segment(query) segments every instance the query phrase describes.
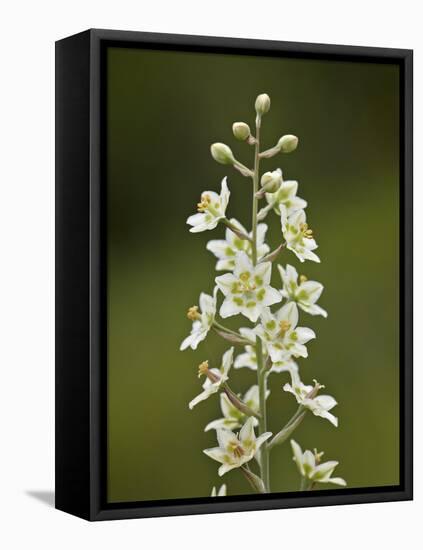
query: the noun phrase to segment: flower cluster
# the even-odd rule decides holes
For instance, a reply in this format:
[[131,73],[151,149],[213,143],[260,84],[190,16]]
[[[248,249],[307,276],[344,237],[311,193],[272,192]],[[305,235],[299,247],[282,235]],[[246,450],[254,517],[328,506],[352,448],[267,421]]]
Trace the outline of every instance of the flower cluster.
[[[215,430],[218,446],[203,450],[207,456],[220,463],[219,476],[238,468],[254,490],[260,492],[270,492],[270,450],[287,440],[309,412],[338,426],[338,420],[330,411],[338,404],[332,396],[319,394],[323,386],[315,381],[313,386],[301,381],[298,360],[308,358],[310,342],[316,338],[315,332],[300,322],[300,312],[315,316],[327,317],[327,313],[318,303],[324,285],[301,274],[290,264],[274,266],[284,248],[302,263],[306,261],[321,262],[315,251],[318,247],[312,230],[306,221],[307,202],[297,195],[298,181],[284,179],[280,167],[259,176],[260,161],[296,150],[299,139],[291,135],[283,135],[274,146],[264,151],[260,151],[260,133],[262,118],[270,110],[270,97],[261,93],[255,101],[256,131],[254,136],[248,124],[236,121],[232,127],[235,138],[254,148],[254,168],[249,168],[237,160],[229,147],[221,143],[212,144],[211,154],[218,163],[231,166],[244,177],[252,180],[252,226],[249,231],[239,220],[227,216],[230,194],[227,177],[222,180],[220,193],[204,190],[197,205],[197,212],[186,219],[192,233],[211,230],[223,225],[225,229],[224,239],[209,240],[206,247],[217,259],[215,270],[224,273],[216,276],[211,294],[201,293],[198,304],[189,308],[187,316],[192,322],[191,332],[182,342],[180,349],[196,349],[212,331],[233,345],[224,352],[218,368],[205,360],[199,365],[198,374],[205,377],[201,392],[189,402],[190,409],[210,397],[219,395],[222,416],[206,424],[205,432]],[[288,372],[292,381],[281,384],[281,389],[293,395],[298,408],[293,417],[274,435],[267,429],[268,375]],[[303,480],[302,489],[312,489],[315,483],[345,484],[344,479],[331,477],[337,462],[320,463],[322,453],[302,452],[298,444],[291,439],[294,458]],[[246,368],[256,372],[257,382],[241,393],[234,391],[229,376],[232,365],[235,369]],[[266,242],[268,227],[263,221],[269,214],[278,216],[280,223],[279,245],[273,252]],[[240,315],[252,324],[234,330],[224,325],[225,319]],[[213,486],[212,496],[226,496],[226,484],[217,491]],[[272,282],[272,273],[279,273],[278,282]],[[279,399],[284,395],[282,391],[273,398]],[[240,353],[235,353],[235,346],[241,346]],[[264,199],[265,205],[259,209],[259,202]],[[253,472],[255,462],[258,466],[258,473]]]

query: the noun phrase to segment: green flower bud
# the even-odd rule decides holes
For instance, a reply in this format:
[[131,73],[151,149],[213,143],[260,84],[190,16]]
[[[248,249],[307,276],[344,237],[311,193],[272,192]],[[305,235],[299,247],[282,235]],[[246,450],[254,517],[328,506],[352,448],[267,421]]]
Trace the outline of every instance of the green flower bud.
[[223,164],[233,164],[235,161],[233,154],[230,148],[226,145],[222,143],[215,143],[211,145],[211,155],[218,163]]
[[264,191],[272,193],[276,192],[280,187],[282,183],[282,173],[280,169],[278,169],[272,172],[267,172],[263,174],[260,182],[262,187]]
[[250,128],[247,123],[241,122],[235,122],[232,126],[232,130],[234,135],[237,140],[243,141],[247,140],[250,135]]
[[279,140],[277,146],[281,152],[285,153],[289,153],[293,151],[297,148],[298,143],[298,139],[296,136],[292,135],[283,135]]
[[261,94],[257,96],[255,103],[255,109],[258,115],[263,115],[267,113],[269,111],[270,107],[270,97],[266,94]]

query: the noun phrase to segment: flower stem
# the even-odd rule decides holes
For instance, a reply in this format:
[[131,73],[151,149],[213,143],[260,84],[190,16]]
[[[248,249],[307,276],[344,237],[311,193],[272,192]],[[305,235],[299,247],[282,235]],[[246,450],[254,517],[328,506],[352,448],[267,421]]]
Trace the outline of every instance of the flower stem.
[[254,490],[259,493],[264,493],[266,492],[264,484],[262,479],[254,474],[249,468],[248,465],[245,465],[240,468],[242,472]]
[[253,194],[252,217],[252,260],[254,265],[258,264],[257,263],[257,221],[258,203],[258,199],[256,196],[258,190],[259,184],[259,165],[260,161],[259,157],[260,139],[260,133],[261,119],[259,115],[257,115],[256,122],[256,132],[255,149],[254,160],[253,183]]
[[249,341],[245,339],[237,332],[222,325],[216,321],[214,321],[213,324],[213,326],[220,330],[230,334],[234,336],[235,337],[242,339],[242,343],[243,342],[249,343]]
[[238,410],[244,414],[249,417],[253,416],[260,419],[260,414],[256,412],[249,407],[233,392],[229,386],[225,383],[223,386],[223,390],[229,400]]
[[273,438],[268,445],[268,451],[274,448],[273,447],[286,441],[297,427],[298,427],[306,415],[307,411],[304,407],[300,406],[295,413],[287,423]]
[[315,484],[313,483],[315,482],[311,481],[304,477],[301,478],[300,491],[308,491],[313,489]]
[[[256,123],[256,129],[254,161],[253,182],[252,222],[252,257],[253,265],[257,265],[257,225],[258,199],[257,194],[259,185],[260,143],[260,135],[261,117],[257,114]],[[262,345],[261,339],[257,336],[256,341],[257,369],[257,375],[259,390],[259,410],[260,414],[259,423],[259,430],[261,434],[267,431],[267,418],[266,401],[267,379],[267,374],[264,367]],[[265,492],[270,492],[269,456],[268,452],[267,443],[264,443],[261,449],[260,458],[260,470]]]
[[251,242],[252,242],[252,238],[248,235],[239,230],[235,225],[225,218],[221,220],[224,225],[225,225],[235,234],[241,239],[243,240],[247,240]]

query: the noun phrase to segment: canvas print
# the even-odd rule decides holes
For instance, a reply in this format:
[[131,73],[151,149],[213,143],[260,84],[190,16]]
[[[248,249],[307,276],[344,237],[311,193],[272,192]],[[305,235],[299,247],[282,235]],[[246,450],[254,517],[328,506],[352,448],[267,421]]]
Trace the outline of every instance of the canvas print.
[[173,499],[303,493],[398,486],[400,478],[399,391],[399,319],[400,76],[397,64],[162,50],[111,46],[106,57],[107,231],[107,502],[128,503]]

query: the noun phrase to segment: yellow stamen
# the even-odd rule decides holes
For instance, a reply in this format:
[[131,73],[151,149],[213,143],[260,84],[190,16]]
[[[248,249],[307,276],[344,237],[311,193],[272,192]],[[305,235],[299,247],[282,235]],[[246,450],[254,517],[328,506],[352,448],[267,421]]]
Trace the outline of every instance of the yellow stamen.
[[317,465],[320,464],[322,457],[324,454],[324,452],[320,452],[320,454],[315,447],[314,451],[314,455],[315,459]]
[[304,275],[300,275],[299,280],[300,280],[300,284],[301,284],[307,281],[308,280],[306,276]]
[[210,195],[206,194],[203,194],[201,197],[201,202],[197,203],[197,210],[200,212],[204,212],[208,207],[211,201],[211,199]]
[[300,230],[304,237],[305,238],[312,239],[313,237],[313,231],[310,229],[309,228],[307,223],[304,223],[300,225]]
[[193,321],[201,318],[201,316],[198,310],[198,306],[193,306],[188,309],[187,316],[188,319]]
[[281,322],[280,320],[279,327],[280,329],[279,334],[282,338],[291,327],[291,323],[290,322],[286,320],[282,320]]
[[244,450],[238,442],[231,442],[229,446],[231,452],[238,458],[242,457],[245,453],[244,454]]
[[198,377],[202,377],[200,376],[205,375],[207,376],[209,369],[209,364],[207,360],[203,362],[198,366]]
[[238,283],[241,290],[241,291],[246,292],[252,291],[256,289],[257,287],[255,283],[253,282],[249,282],[251,275],[249,272],[244,272],[239,275],[240,282]]

